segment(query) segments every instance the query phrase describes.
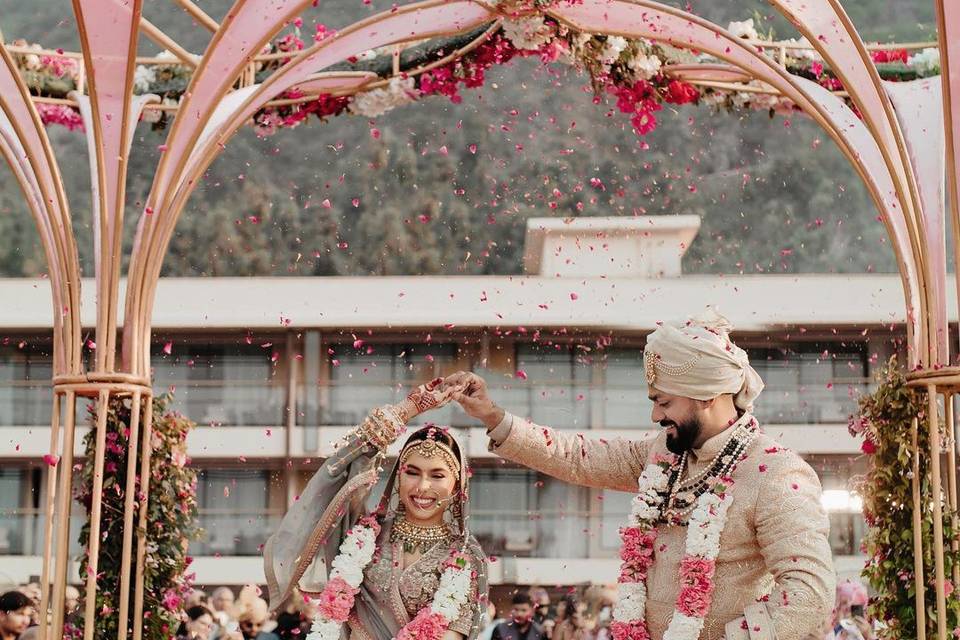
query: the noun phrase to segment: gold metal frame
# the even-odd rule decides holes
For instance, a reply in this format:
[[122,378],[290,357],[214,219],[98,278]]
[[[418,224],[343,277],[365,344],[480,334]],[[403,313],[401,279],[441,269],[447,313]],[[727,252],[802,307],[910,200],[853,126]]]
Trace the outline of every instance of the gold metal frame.
[[[70,503],[78,398],[95,400],[97,415],[87,595],[84,607],[85,640],[92,639],[94,618],[107,407],[112,398],[127,397],[133,408],[124,506],[118,640],[142,639],[143,589],[147,504],[134,496],[136,453],[140,452],[141,493],[148,495],[151,461],[152,397],[149,350],[153,301],[162,263],[174,227],[199,178],[234,133],[261,107],[297,103],[277,96],[305,81],[319,83],[332,94],[347,95],[388,82],[370,74],[325,72],[330,65],[371,48],[393,47],[395,75],[401,49],[425,38],[457,35],[491,22],[491,28],[463,48],[409,73],[422,73],[462,56],[492,34],[503,17],[540,11],[530,7],[500,7],[477,0],[424,0],[369,17],[302,51],[279,55],[229,55],[240,31],[247,51],[259,51],[312,1],[286,0],[267,8],[253,0],[238,0],[220,24],[190,0],[173,0],[213,36],[203,56],[195,56],[141,16],[142,0],[124,5],[115,24],[127,29],[124,76],[100,76],[103,59],[120,54],[93,50],[104,42],[93,37],[99,5],[89,0],[73,0],[83,53],[45,52],[83,60],[76,99],[32,98],[17,71],[11,54],[36,52],[0,43],[0,83],[17,90],[0,91],[0,153],[11,167],[37,225],[49,267],[54,313],[54,374],[50,451],[61,460],[51,471],[46,495],[41,610],[52,610],[52,628],[42,614],[41,638],[62,639],[64,590],[67,583]],[[939,346],[941,328],[934,313],[946,293],[936,287],[937,266],[932,259],[919,190],[896,115],[868,52],[873,49],[938,47],[945,53],[949,10],[938,0],[939,42],[866,46],[837,0],[772,0],[773,5],[796,24],[811,44],[746,41],[686,12],[648,0],[585,0],[546,7],[542,12],[569,26],[595,33],[647,38],[683,46],[690,42],[645,25],[646,16],[682,22],[717,39],[714,55],[763,85],[692,79],[702,85],[784,94],[816,121],[838,145],[865,182],[893,240],[906,296],[912,385],[927,390],[930,451],[917,450],[919,420],[913,421],[915,523],[922,507],[918,474],[920,456],[929,454],[933,490],[936,611],[946,611],[942,489],[946,489],[946,508],[957,513],[955,393],[960,392],[960,369],[939,368],[948,358]],[[40,101],[80,106],[87,125],[96,189],[94,205],[97,302],[96,353],[91,371],[84,371],[79,314],[79,264],[67,201],[57,164],[34,104]],[[120,361],[117,357],[120,271],[127,163],[133,129],[142,108],[182,111],[172,124],[129,258]],[[787,50],[815,48],[843,82],[851,102],[857,106],[883,165],[869,165],[835,111],[808,82],[790,75],[783,66]],[[170,50],[194,71],[183,101],[174,107],[132,99],[132,78],[137,64],[170,64],[170,60],[136,56],[140,32]],[[960,257],[960,219],[954,145],[948,135],[947,153],[953,241]],[[924,638],[923,538],[914,526],[919,637]],[[255,63],[290,58],[260,85],[254,85]],[[948,437],[945,465],[941,465],[937,406],[942,397]],[[842,35],[843,44],[818,39],[825,20]],[[954,127],[950,91],[943,91],[947,131]],[[246,91],[243,102],[226,112],[225,97],[235,91]],[[631,19],[613,24],[605,21],[607,8]],[[945,617],[939,614],[938,640],[946,640]],[[942,55],[943,77],[949,77],[950,56]],[[960,567],[953,567],[952,579],[960,585]],[[118,107],[114,96],[122,90],[125,100]],[[112,125],[121,127],[119,135],[107,133]]]

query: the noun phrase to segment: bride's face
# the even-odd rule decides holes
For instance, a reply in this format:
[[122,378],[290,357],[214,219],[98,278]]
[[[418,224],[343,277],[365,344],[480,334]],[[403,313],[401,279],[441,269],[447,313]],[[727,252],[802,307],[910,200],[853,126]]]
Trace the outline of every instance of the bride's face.
[[426,457],[414,451],[399,470],[399,497],[405,509],[407,520],[414,524],[427,525],[439,524],[442,520],[444,510],[451,504],[449,499],[454,493],[457,481],[452,472],[444,463],[441,457]]

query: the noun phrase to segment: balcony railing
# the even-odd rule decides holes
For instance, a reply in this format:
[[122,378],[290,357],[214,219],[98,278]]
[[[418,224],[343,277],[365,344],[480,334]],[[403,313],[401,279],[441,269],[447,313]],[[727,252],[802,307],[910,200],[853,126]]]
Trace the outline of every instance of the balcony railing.
[[583,532],[589,529],[589,517],[587,512],[579,512],[500,510],[473,510],[469,522],[470,531],[477,539],[486,554],[515,557],[557,558],[584,558],[588,556],[590,537]]
[[[512,413],[552,427],[575,429],[605,428],[612,429],[650,426],[651,405],[645,386],[616,384],[598,385],[565,383],[543,384],[531,382],[503,386],[491,380],[490,393],[495,400]],[[285,422],[287,397],[285,386],[265,382],[244,380],[240,381],[176,381],[173,408],[202,425],[227,426],[282,426]],[[856,397],[869,391],[868,381],[858,380],[812,385],[771,385],[764,390],[757,402],[756,415],[762,424],[796,424],[845,423],[848,415],[856,411]],[[401,401],[412,387],[411,382],[375,383],[350,381],[302,390],[297,409],[297,423],[307,426],[345,426],[358,424],[374,406]],[[40,426],[49,424],[52,393],[49,383],[44,381],[1,381],[0,386],[0,426]],[[466,427],[475,423],[455,403],[420,417],[414,423],[432,422]],[[166,391],[165,381],[157,380],[157,392]]]

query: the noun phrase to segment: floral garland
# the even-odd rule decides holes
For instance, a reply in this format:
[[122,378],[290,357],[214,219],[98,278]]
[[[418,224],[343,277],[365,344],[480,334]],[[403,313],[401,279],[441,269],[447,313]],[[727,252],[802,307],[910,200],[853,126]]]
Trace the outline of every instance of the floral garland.
[[[649,640],[650,636],[646,621],[647,573],[653,561],[658,522],[665,495],[669,488],[669,474],[678,464],[676,456],[656,454],[653,462],[645,467],[638,481],[638,493],[633,500],[628,526],[620,528],[621,546],[620,598],[614,609],[611,630],[615,640]],[[699,636],[711,604],[714,588],[713,578],[716,566],[715,561],[720,549],[720,536],[725,526],[728,509],[733,499],[730,489],[733,485],[732,477],[713,478],[708,490],[699,497],[689,520],[684,557],[681,561],[679,574],[681,586],[673,615],[664,636],[664,640],[696,640]]]
[[[380,526],[374,516],[366,516],[349,530],[339,548],[339,553],[333,561],[329,579],[323,590],[315,600],[318,610],[314,617],[310,633],[306,636],[306,640],[340,640],[342,626],[348,619],[363,579],[363,572],[372,560],[376,550],[376,539],[380,531]],[[439,640],[467,602],[470,590],[471,578],[469,558],[462,553],[454,552],[444,564],[438,587],[430,606],[424,608],[398,632],[395,640]]]
[[[502,20],[502,28],[465,55],[415,77],[402,73],[389,79],[388,85],[341,98],[324,95],[299,104],[263,108],[253,118],[258,136],[272,135],[280,128],[294,128],[313,115],[322,120],[345,113],[373,117],[426,96],[443,95],[455,103],[461,102],[460,87],[478,88],[484,85],[486,69],[507,63],[516,56],[538,56],[545,64],[559,62],[589,73],[598,103],[610,95],[619,111],[628,116],[635,132],[642,137],[657,128],[656,112],[665,104],[701,103],[729,110],[751,109],[779,113],[794,113],[797,107],[784,96],[757,91],[695,86],[671,77],[669,65],[717,61],[711,57],[643,39],[630,39],[572,31],[549,16],[537,14]],[[12,44],[37,51],[13,56],[29,88],[37,96],[64,97],[78,85],[79,67],[77,60],[61,55],[44,54],[40,47],[18,40]],[[134,80],[135,92],[159,94],[164,105],[177,105],[189,83],[191,70],[168,52],[159,55],[171,63],[136,67]],[[934,76],[940,72],[939,51],[930,47],[912,55],[903,49],[872,51],[871,56],[884,80],[906,80]],[[800,48],[764,49],[764,54],[775,58],[792,74],[813,80],[833,91],[843,90],[842,83],[804,39],[784,41]],[[258,77],[288,63],[305,46],[300,18],[293,20],[293,30],[265,47],[263,53],[291,55],[257,63]],[[38,103],[42,122],[79,130],[83,125],[78,112],[70,106]],[[755,42],[774,42],[774,33],[760,34],[752,19],[730,23],[726,29],[734,35]],[[149,109],[141,117],[159,127],[166,125],[167,112]],[[391,55],[393,51],[371,50],[347,61],[352,64]],[[316,43],[336,34],[324,25],[317,24],[312,38]],[[293,89],[277,97],[292,100],[304,95]],[[762,89],[761,83],[752,80],[746,87]]]

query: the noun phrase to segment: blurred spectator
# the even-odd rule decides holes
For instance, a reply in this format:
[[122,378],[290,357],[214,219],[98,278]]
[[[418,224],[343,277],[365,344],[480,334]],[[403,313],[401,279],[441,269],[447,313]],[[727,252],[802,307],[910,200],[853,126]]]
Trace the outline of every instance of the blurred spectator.
[[227,633],[235,633],[239,631],[239,626],[236,619],[233,616],[233,610],[235,602],[234,592],[229,587],[221,586],[214,590],[210,599],[210,608],[213,615],[216,626],[213,636],[214,639],[222,638]]
[[847,580],[837,583],[835,607],[831,619],[831,626],[824,640],[876,640],[872,621],[868,618],[866,610],[868,602],[868,595],[865,586],[857,580]]
[[568,600],[565,606],[565,618],[556,625],[553,640],[590,640],[592,635],[590,630],[587,628],[586,611],[586,604],[574,602]]
[[277,625],[273,632],[282,640],[303,640],[310,631],[313,617],[316,611],[312,600],[303,596],[298,590],[294,589],[293,593],[285,606],[280,609],[276,616]]
[[78,589],[71,585],[67,585],[65,592],[65,612],[68,616],[76,612],[79,606],[80,593]]
[[269,612],[267,603],[258,594],[259,589],[248,587],[243,588],[235,605],[235,614],[243,640],[279,640],[277,635],[264,629],[269,619]]
[[210,609],[208,595],[203,591],[199,589],[193,589],[186,599],[185,606],[187,608],[200,605]]
[[478,636],[477,640],[491,640],[493,632],[499,624],[506,621],[502,618],[497,617],[497,608],[492,602],[488,602],[487,611],[484,617],[486,624]]
[[30,599],[33,604],[33,607],[31,611],[31,619],[30,626],[35,626],[39,624],[39,607],[42,595],[39,583],[32,582],[18,589]]
[[202,605],[192,605],[187,608],[185,612],[186,618],[181,624],[177,631],[176,640],[210,640],[212,635],[214,624],[213,614],[208,608]]
[[528,593],[520,592],[512,598],[511,619],[496,626],[491,636],[491,640],[547,640],[541,627],[533,620],[534,608],[534,602]]
[[533,620],[542,626],[546,620],[552,620],[554,616],[551,611],[551,600],[548,592],[540,586],[531,590],[530,594],[535,606]]
[[34,605],[30,597],[18,590],[14,590],[0,595],[0,640],[17,640],[27,629],[36,613]]

